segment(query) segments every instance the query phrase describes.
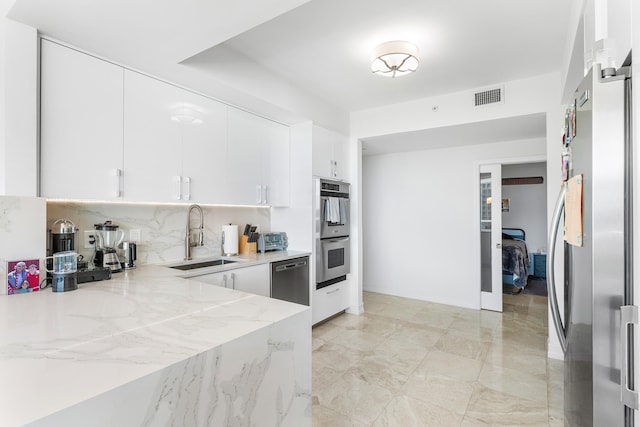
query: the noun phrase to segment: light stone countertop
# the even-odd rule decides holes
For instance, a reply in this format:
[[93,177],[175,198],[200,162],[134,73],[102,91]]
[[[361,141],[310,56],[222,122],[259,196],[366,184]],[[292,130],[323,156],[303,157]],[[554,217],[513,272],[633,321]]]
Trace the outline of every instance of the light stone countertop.
[[196,276],[241,268],[245,268],[251,266],[297,258],[311,255],[311,252],[288,250],[290,251],[275,251],[253,254],[243,254],[232,256],[193,259],[188,261],[174,261],[161,264],[163,266],[174,266],[180,264],[185,264],[196,263],[214,259],[223,259],[237,261],[232,263],[217,266],[200,268],[192,270],[179,270],[175,269],[177,277],[187,278]]
[[[39,419],[203,352],[310,309],[304,306],[224,288],[178,277],[186,272],[159,266],[148,265],[113,275],[111,280],[81,284],[75,292],[54,293],[47,289],[38,292],[0,297],[0,304],[0,412],[3,426],[23,425]],[[284,252],[239,256],[245,261],[212,268],[218,271],[309,255],[305,252]]]

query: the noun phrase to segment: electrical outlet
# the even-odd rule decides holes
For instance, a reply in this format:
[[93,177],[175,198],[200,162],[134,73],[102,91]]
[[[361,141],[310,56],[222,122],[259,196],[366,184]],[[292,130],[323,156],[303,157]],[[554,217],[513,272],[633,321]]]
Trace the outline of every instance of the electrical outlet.
[[130,241],[134,243],[139,243],[141,239],[141,234],[140,229],[134,229],[130,230]]
[[90,231],[84,231],[83,238],[83,245],[85,249],[89,249],[94,247],[96,239],[95,233],[94,229]]

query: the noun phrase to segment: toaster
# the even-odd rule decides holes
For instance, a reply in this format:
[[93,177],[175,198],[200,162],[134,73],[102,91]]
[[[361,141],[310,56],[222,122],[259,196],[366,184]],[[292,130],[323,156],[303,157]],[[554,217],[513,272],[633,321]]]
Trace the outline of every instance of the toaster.
[[288,240],[286,232],[269,232],[261,234],[261,237],[258,242],[258,250],[262,252],[269,251],[282,251],[287,250],[288,244]]

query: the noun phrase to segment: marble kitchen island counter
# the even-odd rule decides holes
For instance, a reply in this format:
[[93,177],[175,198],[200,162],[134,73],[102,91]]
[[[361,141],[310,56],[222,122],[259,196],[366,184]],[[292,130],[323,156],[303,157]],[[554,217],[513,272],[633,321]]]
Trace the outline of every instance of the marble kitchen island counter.
[[2,321],[0,328],[0,414],[3,426],[25,425],[62,426],[222,425],[311,425],[311,313],[308,307],[175,277],[175,271],[164,267],[144,266],[137,269],[115,274],[111,280],[84,284],[73,292],[53,293],[48,289],[35,293],[0,297]]

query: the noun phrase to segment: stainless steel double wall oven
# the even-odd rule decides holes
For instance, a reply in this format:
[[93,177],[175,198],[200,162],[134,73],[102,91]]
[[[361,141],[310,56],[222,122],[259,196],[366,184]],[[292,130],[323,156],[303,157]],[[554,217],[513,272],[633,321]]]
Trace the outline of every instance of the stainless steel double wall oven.
[[315,220],[316,254],[316,290],[347,279],[346,275],[350,272],[350,240],[349,236],[350,224],[350,183],[319,178],[315,182],[315,195],[316,199]]

